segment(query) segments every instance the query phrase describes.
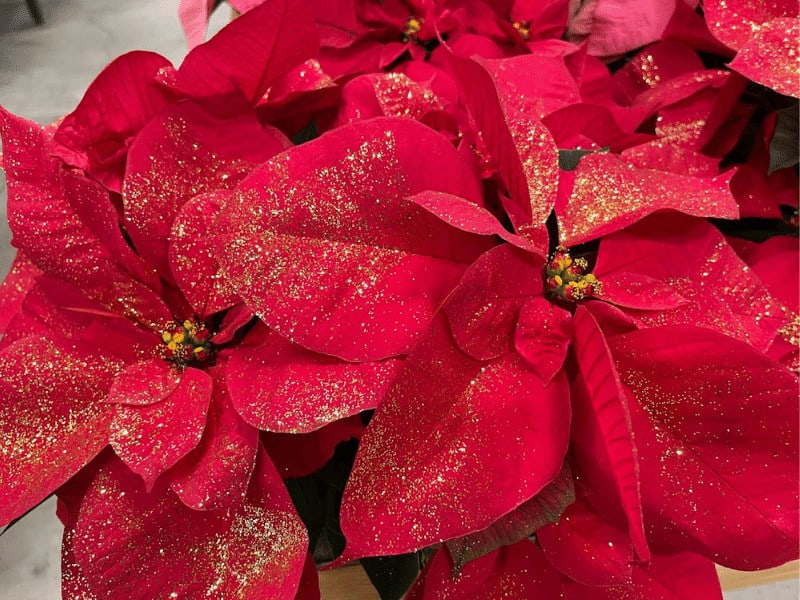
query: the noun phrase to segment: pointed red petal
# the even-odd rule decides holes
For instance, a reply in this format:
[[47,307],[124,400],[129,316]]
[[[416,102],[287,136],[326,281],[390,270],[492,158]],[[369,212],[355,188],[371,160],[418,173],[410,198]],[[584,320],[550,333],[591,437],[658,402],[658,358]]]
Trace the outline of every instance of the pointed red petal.
[[206,421],[206,415],[212,391],[212,380],[206,372],[192,368],[186,368],[178,386],[171,394],[159,403],[145,406],[118,405],[111,427],[110,444],[120,458],[135,472],[142,476],[148,489],[152,487],[155,479],[184,456],[199,443]]
[[219,245],[216,255],[232,287],[271,329],[307,348],[352,360],[373,360],[405,352],[419,336],[469,264],[495,241],[454,229],[404,197],[426,190],[438,190],[480,203],[479,183],[470,166],[445,138],[410,119],[375,119],[344,126],[266,162],[241,185],[217,219]]
[[403,553],[480,530],[533,496],[560,472],[568,442],[570,413],[564,376],[557,378],[547,387],[511,352],[491,362],[478,362],[457,349],[441,317],[409,358],[391,391],[379,406],[361,442],[343,500],[341,523],[347,541],[346,556],[352,557]]
[[219,266],[213,254],[213,241],[211,237],[211,228],[227,193],[219,190],[199,195],[186,202],[180,209],[172,225],[169,250],[169,263],[172,274],[181,291],[196,313],[202,318],[230,307],[237,302],[237,295],[229,290],[219,272]]
[[226,93],[237,89],[254,105],[264,94],[272,82],[295,66],[316,55],[318,44],[316,32],[310,15],[300,0],[269,0],[236,19],[207,42],[194,48],[186,57],[177,73],[178,89],[191,96],[207,96]]
[[247,500],[234,510],[216,511],[195,511],[184,506],[172,492],[160,485],[148,495],[137,476],[127,470],[121,462],[113,460],[102,468],[83,500],[80,514],[72,536],[76,559],[94,593],[101,598],[129,598],[132,590],[144,597],[205,597],[289,600],[294,598],[306,558],[308,541],[304,526],[294,510],[285,487],[263,452]]
[[247,490],[251,474],[255,465],[258,442],[258,431],[244,422],[233,409],[221,373],[215,372],[214,377],[214,392],[208,412],[208,420],[200,443],[170,473],[171,488],[188,507],[200,510],[214,510],[234,507],[241,503]]
[[247,422],[261,430],[289,433],[303,433],[315,430],[334,421],[375,408],[386,392],[403,361],[391,359],[378,362],[349,363],[333,357],[313,352],[290,342],[259,324],[247,336],[231,355],[227,367],[227,381],[234,407]]
[[773,89],[779,93],[800,98],[800,83],[798,83],[798,40],[800,36],[800,18],[778,18],[765,23],[755,31],[750,39],[743,45],[729,66],[751,80]]
[[234,96],[183,102],[174,105],[147,124],[131,145],[126,166],[123,199],[127,229],[139,253],[160,269],[168,277],[167,248],[172,225],[182,206],[197,194],[233,187],[258,164],[284,150],[287,144],[285,137],[276,130],[263,128],[241,98]]
[[733,569],[754,569],[774,566],[795,558],[798,544],[797,495],[798,482],[797,383],[795,376],[746,344],[711,331],[689,326],[679,326],[635,331],[608,339],[622,381],[632,392],[629,403],[639,458],[642,502],[650,538],[664,548],[691,549]]
[[110,63],[90,85],[75,111],[65,117],[55,134],[55,142],[62,147],[56,146],[55,153],[63,158],[67,163],[79,167],[113,191],[120,192],[127,152],[131,139],[160,111],[168,104],[168,99],[156,82],[156,75],[163,69],[172,67],[166,58],[151,52],[135,51],[123,55]]
[[462,350],[474,358],[481,360],[496,358],[512,349],[520,309],[527,299],[542,295],[541,271],[543,264],[543,258],[522,251],[509,244],[504,244],[484,253],[468,270],[444,307],[454,338]]
[[[154,327],[171,317],[160,297],[124,268],[119,244],[108,240],[121,238],[119,232],[113,234],[106,228],[111,224],[108,218],[111,199],[102,187],[85,180],[80,188],[98,205],[95,212],[105,216],[94,223],[85,220],[92,211],[86,210],[86,203],[80,211],[68,201],[69,183],[75,176],[61,170],[61,163],[49,155],[52,145],[39,125],[0,111],[9,197],[9,222],[17,245],[38,268],[78,287],[88,297],[99,301],[112,311],[145,325]],[[105,230],[107,235],[98,235],[98,230]]]
[[541,297],[530,297],[521,307],[514,336],[514,345],[517,353],[525,359],[530,367],[545,384],[549,384],[558,373],[563,368],[572,335],[572,320],[568,312]]
[[579,305],[575,314],[573,347],[580,374],[573,386],[573,402],[575,407],[574,428],[576,469],[591,489],[595,490],[598,500],[609,514],[620,514],[626,523],[629,536],[639,558],[646,561],[650,555],[644,529],[639,483],[639,465],[628,403],[603,334],[595,320],[587,310]]
[[40,502],[91,460],[108,442],[108,427],[111,416],[111,410],[102,400],[115,373],[122,366],[110,357],[99,357],[83,344],[73,341],[63,346],[46,339],[31,337],[13,343],[0,352],[0,391],[4,400],[0,405],[0,429],[3,433],[3,442],[0,446],[0,486],[3,490],[0,506],[0,524],[6,524]]
[[696,216],[732,219],[738,218],[738,207],[730,192],[728,185],[732,173],[709,179],[633,167],[611,154],[595,153],[583,157],[572,175],[576,178],[567,206],[557,207],[561,243],[566,246],[578,244],[622,229],[656,211],[670,209]]
[[153,359],[149,361],[135,363],[130,365],[115,378],[106,400],[112,403],[144,406],[162,401],[175,391],[182,378],[181,370],[162,359]]

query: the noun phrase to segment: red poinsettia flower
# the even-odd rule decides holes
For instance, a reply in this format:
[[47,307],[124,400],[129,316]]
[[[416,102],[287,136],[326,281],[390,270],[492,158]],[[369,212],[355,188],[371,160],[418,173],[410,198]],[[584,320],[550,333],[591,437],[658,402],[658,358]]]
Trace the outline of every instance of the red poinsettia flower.
[[[220,206],[225,187],[238,181],[255,163],[285,148],[284,137],[261,127],[249,112],[220,116],[215,99],[177,103],[147,125],[135,139],[127,156],[122,218],[106,189],[50,155],[54,143],[40,127],[4,112],[2,127],[9,192],[9,218],[22,258],[11,282],[19,289],[8,297],[19,309],[5,331],[0,359],[5,398],[0,417],[10,442],[4,448],[0,479],[7,493],[0,507],[0,521],[9,522],[61,486],[108,444],[149,491],[183,504],[182,524],[206,518],[197,510],[236,510],[245,499],[256,460],[259,428],[279,432],[312,432],[332,422],[374,407],[399,364],[398,360],[353,364],[298,348],[258,323],[244,331],[253,315],[227,287],[218,284],[218,266],[209,250],[210,226]],[[294,544],[304,550],[287,563],[269,563],[274,581],[284,581],[286,597],[292,597],[295,577],[304,567],[306,537]],[[330,455],[314,450],[318,468]],[[90,580],[96,563],[81,563]],[[350,437],[353,431],[337,428],[333,436]],[[237,147],[231,136],[241,136]]]
[[[654,268],[654,278],[627,270],[643,292],[634,299],[626,288],[615,287],[606,294],[585,260],[558,253],[548,263],[521,238],[505,235],[509,243],[488,251],[468,269],[438,318],[415,349],[367,429],[343,500],[342,527],[349,541],[345,558],[381,553],[402,553],[485,528],[541,490],[559,471],[568,448],[571,408],[564,366],[570,346],[580,362],[584,345],[640,332],[659,347],[714,334],[710,329],[687,327],[683,304],[694,304],[696,311],[713,310],[707,322],[713,327],[717,309],[689,292],[682,298],[683,284],[711,277],[724,281],[737,269],[746,275],[746,266],[726,249],[721,235],[701,229],[686,250],[698,259],[677,265],[646,250],[644,259],[665,264]],[[563,240],[586,241],[634,223],[653,211],[670,208],[703,214],[722,214],[735,209],[729,190],[698,178],[676,179],[669,189],[652,174],[631,167],[613,168],[614,157],[598,155],[599,162],[588,161],[580,172],[598,178],[584,189],[579,174],[563,216],[586,210],[589,215],[562,220]],[[588,452],[589,457],[601,452],[611,456],[613,476],[593,479],[607,509],[623,514],[638,558],[647,559],[649,542],[659,544],[657,536],[645,535],[646,506],[639,494],[639,461],[631,427],[621,430],[633,409],[613,400],[612,420],[598,409],[605,400],[594,388],[588,394],[589,407],[577,411],[594,433],[572,438],[577,452],[584,439],[598,440],[600,447]],[[741,337],[753,346],[725,336],[718,346],[728,353],[714,364],[734,361],[747,381],[760,381],[760,368],[781,379],[774,398],[783,418],[790,409],[791,375],[762,356],[780,324],[769,319],[769,296],[757,280],[740,287],[728,285],[722,301],[743,323]],[[697,367],[701,353],[687,351],[680,359],[657,352],[648,370],[655,382],[662,366],[671,387],[681,387],[676,372],[689,371],[697,381],[693,394],[707,389],[706,403],[711,404],[718,384],[713,376]],[[426,197],[425,208],[456,227],[468,231],[492,231],[491,218],[479,208],[449,196]],[[691,547],[732,564],[757,566],[765,550],[734,552],[725,551],[734,532],[721,517],[711,534],[701,538]],[[796,536],[781,510],[738,523],[777,547],[785,560]],[[796,470],[782,460],[764,462],[776,503],[791,506]],[[594,297],[606,298],[607,311],[622,318],[601,318],[605,335],[586,312]],[[639,356],[624,350],[607,358],[612,373],[629,371]],[[743,478],[726,482],[752,503],[759,502]],[[794,431],[766,443],[763,456],[790,444]],[[652,313],[652,321],[635,323],[624,315],[627,308]],[[752,390],[743,384],[726,406],[742,406]],[[676,491],[672,497],[676,523],[683,517],[685,496]],[[622,265],[638,259],[639,246],[618,249]],[[642,435],[676,425],[638,421]],[[749,313],[734,305],[760,297],[764,300]],[[587,303],[572,314],[562,303],[583,300]],[[637,387],[627,402],[648,403]],[[612,212],[604,216],[596,198],[605,197]],[[605,421],[594,422],[592,402]],[[384,476],[378,479],[370,475],[379,464]],[[674,431],[675,439],[685,439],[683,431]],[[392,522],[391,536],[381,524]],[[746,462],[754,469],[758,458]],[[599,378],[586,376],[589,385]],[[495,147],[503,149],[498,135]]]

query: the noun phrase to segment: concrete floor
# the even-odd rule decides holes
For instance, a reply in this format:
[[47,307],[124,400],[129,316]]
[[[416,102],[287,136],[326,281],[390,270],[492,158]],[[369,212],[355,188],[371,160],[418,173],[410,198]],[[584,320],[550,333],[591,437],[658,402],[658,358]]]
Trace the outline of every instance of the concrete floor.
[[[72,110],[93,78],[111,59],[130,49],[147,49],[161,53],[175,63],[181,60],[186,50],[177,19],[177,0],[40,0],[46,23],[40,27],[33,24],[22,0],[0,0],[0,103],[13,112],[41,123],[48,123]],[[0,538],[0,600],[54,600],[59,598],[60,559],[59,554],[61,527],[54,515],[54,503],[49,501]],[[725,593],[726,600],[793,600],[799,597],[797,581],[775,584]],[[0,274],[5,274],[13,257],[5,215],[5,203],[3,199],[0,220]],[[220,9],[212,22],[211,30],[216,30],[226,22],[227,14]],[[5,184],[0,176],[0,198],[5,198]]]

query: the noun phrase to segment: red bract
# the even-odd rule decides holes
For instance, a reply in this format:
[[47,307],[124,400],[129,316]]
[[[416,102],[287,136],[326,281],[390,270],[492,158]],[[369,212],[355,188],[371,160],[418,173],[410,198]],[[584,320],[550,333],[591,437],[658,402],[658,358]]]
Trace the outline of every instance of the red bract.
[[[79,167],[114,192],[120,192],[129,150],[135,136],[149,123],[162,117],[162,111],[169,106],[177,110],[173,103],[188,99],[204,98],[206,103],[214,103],[212,96],[216,96],[217,107],[228,103],[227,111],[218,112],[218,118],[232,120],[233,130],[227,132],[224,128],[205,133],[206,137],[215,133],[221,138],[237,136],[240,144],[247,144],[248,134],[233,131],[244,121],[254,121],[241,106],[244,101],[255,107],[270,86],[316,54],[317,40],[310,19],[298,0],[270,0],[228,26],[209,41],[193,49],[177,70],[162,56],[147,52],[131,52],[116,59],[97,77],[74,112],[66,116],[55,135],[54,151],[68,163]],[[192,140],[185,151],[191,153],[191,143],[209,143],[208,139]],[[229,159],[223,149],[221,159]]]
[[583,157],[575,170],[562,175],[559,204],[555,207],[559,222],[560,242],[565,245],[573,245],[595,239],[626,227],[654,212],[667,209],[679,211],[690,215],[734,219],[738,217],[738,208],[729,190],[730,174],[712,178],[681,175],[653,169],[639,169],[611,154],[598,153]]
[[253,599],[266,597],[289,600],[295,596],[307,554],[307,534],[270,459],[262,451],[247,495],[240,506],[226,510],[195,511],[188,508],[163,484],[146,494],[140,480],[112,456],[100,463],[86,490],[79,494],[62,493],[62,513],[65,517],[65,541],[64,586],[65,597],[128,598],[134,585],[138,593],[154,597],[204,596],[221,599],[235,597]]
[[787,264],[793,267],[800,263],[800,249],[795,238],[783,236],[777,236],[759,244],[749,243],[742,240],[730,240],[739,254],[765,284],[773,296],[781,302],[780,311],[776,313],[782,323],[773,344],[768,351],[769,355],[796,372],[800,371],[800,280],[800,274],[796,268],[787,268]]
[[713,563],[690,553],[657,555],[649,565],[635,566],[624,583],[600,586],[581,584],[560,573],[550,564],[537,545],[525,540],[514,545],[504,547],[469,564],[457,575],[452,574],[450,560],[444,548],[437,552],[409,593],[408,600],[467,600],[475,597],[475,593],[488,600],[499,600],[510,596],[523,598],[565,598],[569,600],[614,600],[621,597],[637,600],[699,600],[712,599],[721,600],[722,596]]
[[[295,348],[257,326],[249,333],[239,330],[253,318],[231,293],[196,285],[196,270],[213,280],[219,268],[204,242],[217,209],[213,191],[190,200],[192,193],[226,182],[225,168],[234,182],[247,167],[247,162],[203,162],[216,149],[229,152],[223,128],[219,136],[209,135],[207,146],[192,145],[190,132],[211,132],[215,117],[213,103],[183,102],[165,112],[164,121],[151,122],[136,139],[131,156],[135,160],[138,149],[161,160],[150,178],[129,167],[130,186],[142,194],[126,194],[125,211],[141,223],[151,218],[155,227],[131,231],[132,245],[123,237],[118,213],[107,190],[48,154],[53,144],[40,127],[4,112],[2,126],[9,193],[9,212],[16,243],[33,266],[27,268],[24,257],[11,280],[18,288],[9,299],[21,307],[7,328],[0,360],[5,400],[0,415],[7,436],[0,478],[6,493],[0,508],[0,521],[9,522],[61,486],[109,443],[132,472],[118,478],[121,482],[141,477],[146,490],[170,499],[168,513],[188,528],[197,510],[223,511],[227,516],[212,527],[234,527],[230,518],[238,509],[247,512],[246,494],[256,460],[259,427],[282,432],[311,431],[337,419],[374,407],[382,390],[381,378],[391,379],[399,361],[370,365],[353,365]],[[107,595],[95,563],[83,562],[83,575],[97,595]],[[290,579],[302,569],[303,553],[298,562],[269,563]],[[168,166],[182,163],[210,166],[192,171],[189,184]],[[318,379],[319,385],[291,386],[294,372]],[[164,279],[137,251],[139,243],[164,271]],[[243,155],[263,130],[256,124],[244,140]],[[256,373],[265,387],[235,385]],[[261,354],[268,343],[274,362],[252,361]],[[169,275],[192,291],[186,294],[165,279]],[[136,575],[124,569],[113,585],[126,586],[122,574]],[[164,191],[155,197],[144,191],[152,185]],[[284,593],[292,595],[291,581],[286,579]],[[358,388],[352,384],[359,379],[371,382]],[[266,492],[266,497],[282,492],[277,488]],[[260,410],[270,396],[270,410]],[[175,187],[158,187],[171,180]],[[263,143],[259,152],[272,152]],[[157,198],[159,207],[146,205]]]
[[343,127],[266,162],[238,187],[217,222],[218,256],[228,283],[266,324],[283,336],[307,348],[351,360],[373,360],[403,353],[414,343],[469,264],[494,242],[485,235],[502,232],[502,227],[469,234],[448,228],[419,204],[434,190],[480,203],[479,185],[470,165],[442,136],[411,120],[375,119]]
[[710,30],[718,39],[730,48],[738,51],[730,66],[752,80],[774,89],[780,93],[797,97],[800,92],[798,85],[798,30],[799,24],[797,3],[787,0],[752,3],[736,1],[728,2],[714,0],[703,4],[704,13]]
[[[601,298],[616,305],[639,327],[666,325],[693,324],[717,331],[733,338],[747,342],[761,352],[768,349],[776,333],[786,322],[780,301],[773,297],[762,282],[735,253],[716,229],[704,221],[673,215],[652,217],[622,232],[606,237],[601,241],[594,273],[603,284]],[[682,247],[681,253],[671,254],[671,248]],[[783,256],[783,265],[792,263]]]

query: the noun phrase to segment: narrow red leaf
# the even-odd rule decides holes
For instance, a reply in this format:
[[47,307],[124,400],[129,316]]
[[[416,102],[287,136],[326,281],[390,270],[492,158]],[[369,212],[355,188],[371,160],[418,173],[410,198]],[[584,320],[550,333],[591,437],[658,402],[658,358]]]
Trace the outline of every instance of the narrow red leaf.
[[747,344],[709,330],[688,325],[637,330],[608,339],[622,382],[629,390],[628,403],[639,456],[642,505],[649,537],[663,549],[692,550],[730,568],[748,570],[771,567],[796,558],[798,541],[798,430],[797,377]]
[[573,386],[574,419],[573,434],[576,460],[581,476],[585,476],[590,487],[606,494],[605,504],[618,503],[628,524],[628,532],[639,559],[648,560],[650,553],[645,535],[640,494],[638,457],[630,415],[625,395],[603,334],[595,320],[587,310],[579,306],[575,312],[573,346],[580,373]]

